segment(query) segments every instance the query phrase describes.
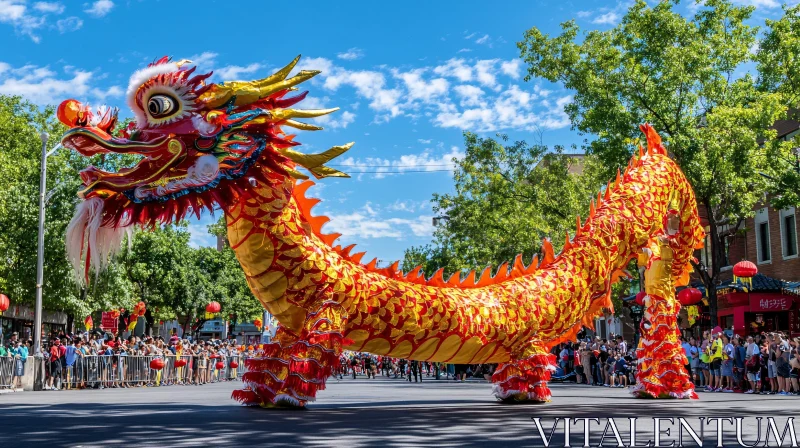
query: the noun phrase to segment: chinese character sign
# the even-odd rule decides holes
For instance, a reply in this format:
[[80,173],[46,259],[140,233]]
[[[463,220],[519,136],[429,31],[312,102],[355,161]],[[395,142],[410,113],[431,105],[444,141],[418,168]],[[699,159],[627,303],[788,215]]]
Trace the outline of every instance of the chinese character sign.
[[751,297],[750,304],[750,312],[773,311],[782,311],[789,310],[792,306],[793,302],[791,298],[783,296],[776,296],[774,297]]

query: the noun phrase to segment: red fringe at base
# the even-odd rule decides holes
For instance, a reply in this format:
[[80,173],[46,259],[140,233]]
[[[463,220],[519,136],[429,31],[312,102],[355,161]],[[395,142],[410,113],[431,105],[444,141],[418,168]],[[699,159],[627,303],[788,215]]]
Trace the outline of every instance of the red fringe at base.
[[261,353],[262,358],[251,359],[244,361],[250,371],[243,375],[243,380],[249,387],[231,394],[234,399],[246,405],[258,405],[265,406],[282,402],[295,406],[304,406],[307,402],[315,399],[317,391],[324,390],[326,380],[339,365],[340,361],[338,355],[345,340],[341,333],[335,331],[323,332],[316,331],[312,333],[304,332],[296,342],[283,346],[278,343],[266,344]]
[[551,376],[551,371],[555,369],[555,356],[551,354],[537,354],[526,359],[500,365],[492,377],[493,392],[498,399],[502,400],[513,399],[517,401],[538,401],[543,402],[550,401],[551,394],[547,384]]

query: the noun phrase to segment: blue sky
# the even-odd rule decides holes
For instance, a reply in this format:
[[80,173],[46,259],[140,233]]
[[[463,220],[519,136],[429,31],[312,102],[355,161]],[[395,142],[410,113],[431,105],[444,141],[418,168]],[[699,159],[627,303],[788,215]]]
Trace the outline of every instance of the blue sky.
[[[581,144],[582,138],[572,131],[562,108],[571,100],[570,91],[543,81],[523,82],[525,69],[515,45],[533,25],[552,35],[558,32],[558,23],[574,18],[583,29],[606,29],[617,24],[629,3],[600,1],[423,2],[313,1],[301,2],[196,0],[192,1],[120,0],[40,2],[19,0],[0,0],[0,94],[21,94],[37,104],[57,104],[66,98],[119,106],[126,115],[123,96],[130,74],[161,55],[193,59],[203,71],[215,70],[214,81],[262,78],[302,53],[302,67],[324,71],[306,87],[312,91],[304,106],[342,108],[337,114],[316,121],[327,130],[297,136],[308,152],[355,140],[356,146],[334,163],[353,178],[322,181],[310,192],[324,201],[314,209],[331,217],[327,230],[342,233],[341,243],[354,244],[386,263],[401,258],[405,248],[431,241],[431,194],[452,192],[451,159],[463,153],[462,131],[471,130],[488,137],[502,131],[515,140],[533,140],[535,128],[541,129],[545,145]],[[756,21],[781,15],[779,0],[736,0],[757,6]],[[214,245],[205,227],[213,218],[206,216],[190,223],[194,245]],[[695,5],[690,0],[679,7],[687,12]]]

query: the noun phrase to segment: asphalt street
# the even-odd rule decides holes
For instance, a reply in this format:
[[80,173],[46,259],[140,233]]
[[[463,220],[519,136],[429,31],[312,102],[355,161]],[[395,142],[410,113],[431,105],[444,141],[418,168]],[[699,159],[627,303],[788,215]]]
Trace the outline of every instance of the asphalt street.
[[[346,378],[340,381],[332,379],[307,410],[270,410],[240,406],[229,398],[232,390],[241,386],[239,382],[197,386],[177,386],[154,388],[27,392],[0,395],[0,447],[84,447],[281,446],[340,447],[505,446],[544,446],[533,418],[540,418],[547,436],[555,418],[599,418],[599,425],[590,421],[591,445],[596,446],[609,418],[614,418],[624,443],[628,445],[628,417],[637,417],[637,441],[641,446],[653,438],[653,417],[684,417],[691,423],[701,417],[745,417],[745,441],[755,441],[755,416],[774,416],[781,430],[788,416],[800,415],[800,397],[785,397],[714,393],[701,394],[701,399],[692,401],[633,399],[625,389],[553,384],[553,403],[534,405],[503,405],[496,402],[490,392],[490,384],[482,382],[425,381],[419,384],[384,378],[372,380]],[[572,446],[583,446],[583,423],[573,423],[571,439]],[[552,446],[564,446],[563,421],[557,425]],[[725,447],[736,441],[733,426],[724,427]],[[709,436],[716,429],[707,426],[703,440],[705,446],[715,446],[717,441]],[[604,446],[616,446],[613,439],[607,439]],[[664,436],[668,444],[678,430],[673,426],[672,438]]]

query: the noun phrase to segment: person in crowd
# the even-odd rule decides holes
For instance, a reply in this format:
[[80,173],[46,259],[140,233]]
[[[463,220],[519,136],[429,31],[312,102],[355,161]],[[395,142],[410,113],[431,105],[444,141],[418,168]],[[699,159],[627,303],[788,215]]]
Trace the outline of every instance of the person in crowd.
[[[370,378],[374,379],[373,364],[373,360],[371,355],[367,354],[363,359],[363,364],[364,370],[367,376],[367,379],[371,379]],[[416,373],[415,371],[415,375],[416,377]]]
[[756,394],[760,393],[761,385],[761,351],[759,346],[751,335],[747,337],[746,354],[746,361],[745,366],[747,378],[750,385],[750,389],[744,393],[750,394],[754,393]]
[[721,367],[723,355],[722,331],[712,334],[712,339],[711,343],[708,347],[708,353],[710,364],[710,371],[712,379],[711,387],[706,391],[715,392],[722,392],[722,382]]
[[14,343],[14,347],[10,352],[10,353],[14,360],[13,374],[12,379],[12,387],[18,391],[22,391],[22,378],[25,373],[25,367],[29,352],[27,347],[23,345],[21,340],[15,338]]
[[75,380],[75,364],[78,357],[76,353],[77,349],[74,339],[67,339],[65,345],[64,364],[65,389],[71,389]]
[[46,390],[58,390],[58,383],[61,376],[62,369],[60,345],[61,343],[60,339],[56,338],[52,342],[49,352],[49,360],[50,374],[47,385],[43,388]]
[[619,335],[615,338],[617,338],[617,348],[622,357],[626,356],[628,353],[628,346],[622,335]]
[[734,378],[734,386],[733,388],[735,392],[744,392],[746,388],[744,384],[746,372],[745,369],[745,365],[747,357],[746,354],[746,349],[744,346],[742,338],[736,334],[733,340],[734,350],[734,364],[733,368]]
[[723,332],[721,336],[721,341],[723,348],[721,366],[721,375],[725,381],[725,385],[721,391],[729,393],[733,392],[734,374],[733,376],[734,356],[734,345],[730,342],[730,338]]
[[681,345],[683,349],[686,360],[685,368],[687,372],[691,378],[691,365],[690,360],[691,358],[690,353],[691,349],[691,345],[684,336],[681,336]]
[[712,341],[710,331],[707,330],[703,332],[703,338],[700,344],[700,367],[704,381],[700,386],[707,390],[711,389],[713,384],[713,379],[710,370],[710,361],[709,356],[711,344]]
[[800,338],[794,338],[792,341],[792,347],[790,361],[790,381],[795,395],[800,395],[800,383],[798,378],[800,378]]
[[775,339],[775,335],[771,333],[766,336],[768,358],[767,365],[768,383],[769,381],[770,394],[774,394],[778,393],[777,372],[776,366],[777,356],[777,347],[778,345]]
[[623,355],[619,351],[615,356],[614,377],[612,380],[612,386],[613,388],[616,381],[616,387],[624,388],[628,386],[628,379],[629,369],[628,363]]
[[689,360],[691,375],[691,377],[695,385],[699,385],[703,384],[702,379],[702,371],[700,368],[700,352],[697,341],[694,337],[691,337],[689,341]]
[[604,372],[605,380],[604,387],[614,387],[614,373],[616,358],[616,350],[612,349],[608,350],[608,355],[605,361],[605,365]]
[[780,333],[777,337],[778,343],[776,349],[776,376],[779,390],[778,395],[790,395],[791,390],[790,371],[791,373],[790,358],[790,346]]
[[574,370],[576,374],[576,383],[581,384],[583,383],[583,378],[584,374],[582,364],[582,352],[585,348],[585,343],[581,343],[577,348],[574,353]]

